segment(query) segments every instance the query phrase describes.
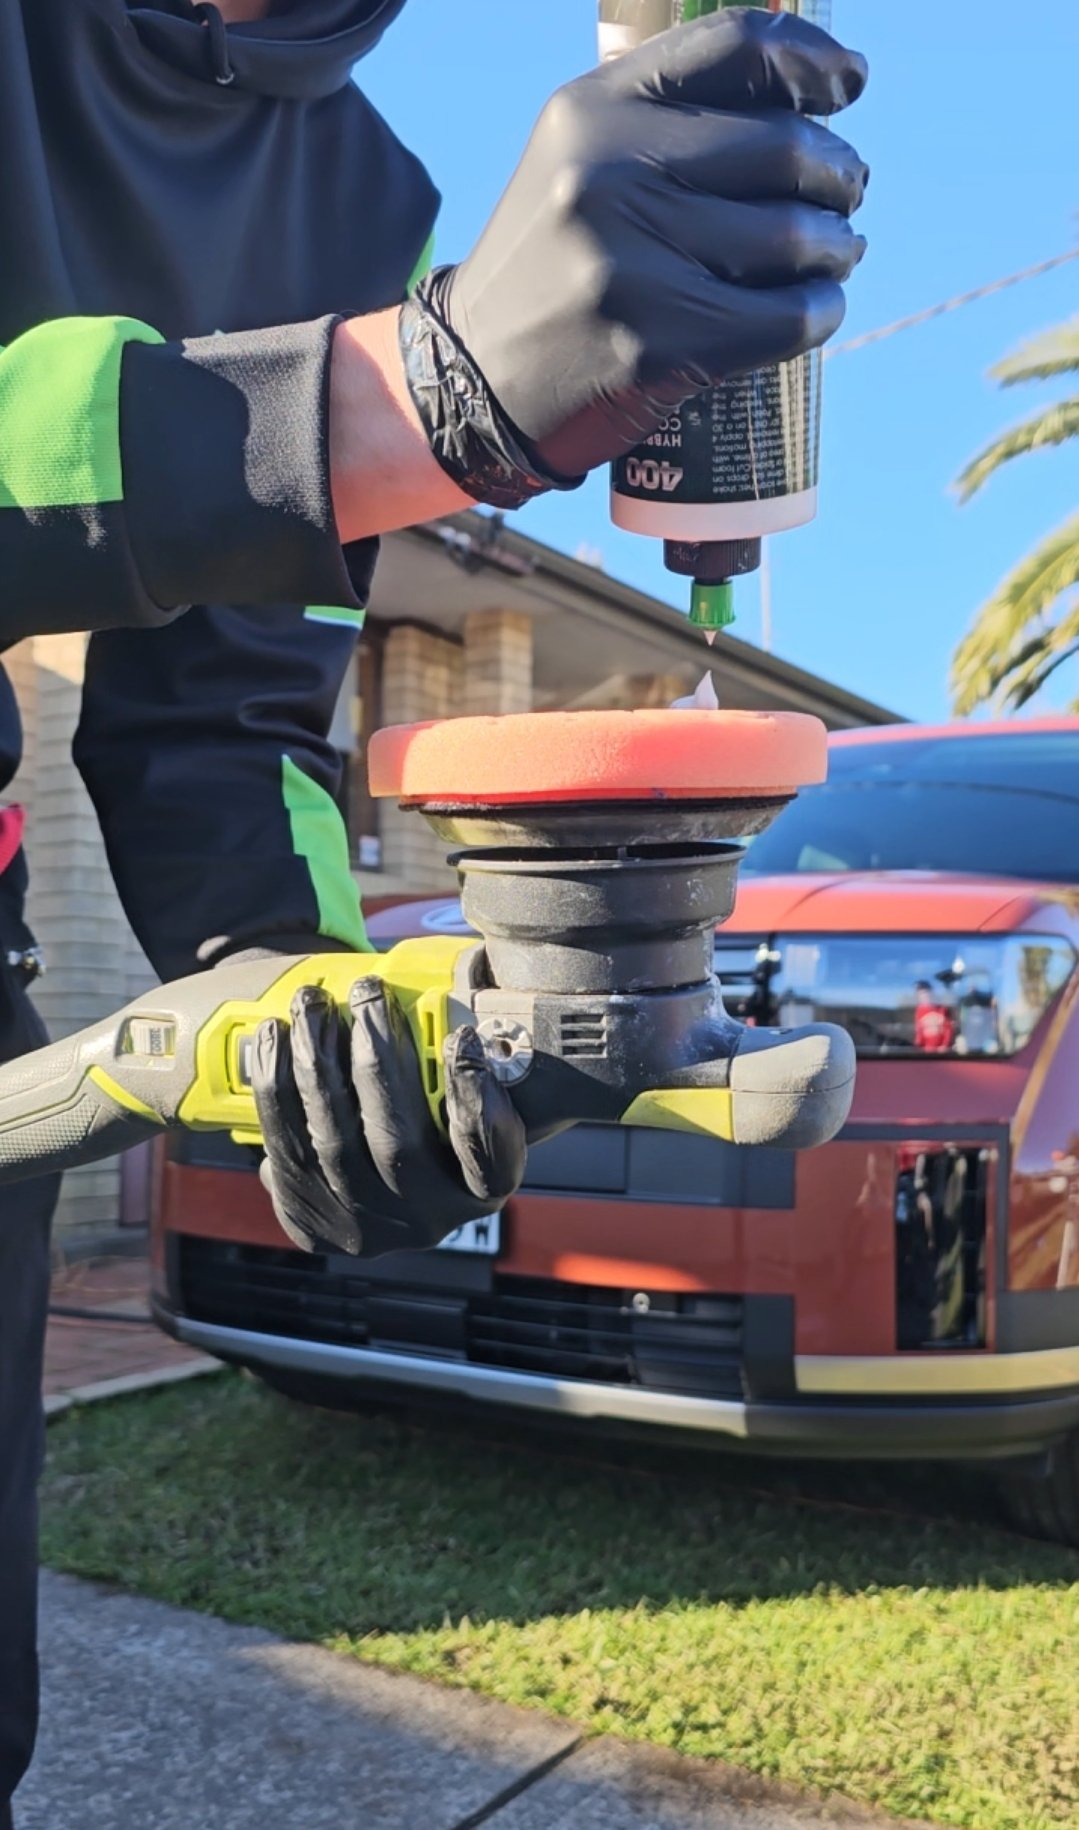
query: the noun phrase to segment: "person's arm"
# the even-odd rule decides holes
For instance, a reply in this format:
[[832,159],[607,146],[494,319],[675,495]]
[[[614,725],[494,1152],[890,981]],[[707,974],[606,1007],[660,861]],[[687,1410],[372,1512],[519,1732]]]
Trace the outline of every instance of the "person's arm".
[[[344,825],[334,801],[341,760],[325,734],[352,657],[359,612],[277,607],[200,607],[152,636],[133,630],[98,631],[91,639],[75,756],[97,808],[115,880],[132,926],[164,979],[252,954],[355,953],[353,1017],[346,1050],[337,1013],[315,989],[299,992],[287,1027],[277,1022],[259,1042],[252,1080],[267,1154],[261,1173],[286,1236],[297,1247],[366,1253],[430,1246],[460,1223],[499,1210],[521,1181],[525,1151],[524,1128],[471,1028],[455,1033],[445,1059],[447,1138],[435,1135],[409,1030],[383,986],[365,978],[366,942]],[[308,1127],[329,1148],[320,1155],[308,1141]],[[335,1171],[334,1138],[347,1140]]]
[[395,308],[340,323],[334,335],[330,389],[329,444],[332,495],[339,534],[345,542],[397,529],[475,506],[475,499],[457,486],[434,457],[407,383],[399,336],[400,310]]
[[251,948],[301,954],[367,947],[344,823],[336,803],[342,760],[327,735],[340,688],[353,659],[359,614],[337,607],[307,611],[279,604],[265,607],[201,606],[151,637],[132,629],[97,632],[91,638],[74,756],[97,810],[115,882],[135,934],[160,976],[167,981]]
[[[0,352],[0,646],[26,635],[64,630],[165,626],[191,603],[227,600],[245,604],[326,603],[359,609],[366,603],[379,531],[454,509],[467,500],[432,459],[410,407],[395,343],[396,310],[343,326],[336,317],[293,326],[167,344],[147,325],[131,319],[65,319],[42,324]],[[339,531],[330,484],[331,424],[339,479]]]
[[364,604],[380,533],[476,501],[511,509],[546,489],[565,487],[646,437],[674,405],[722,377],[784,359],[824,342],[843,317],[843,283],[865,247],[846,220],[862,199],[867,172],[850,145],[805,117],[834,112],[860,93],[865,63],[801,19],[751,10],[714,15],[665,34],[560,91],[545,110],[514,178],[470,257],[427,276],[404,307],[381,314],[167,344],[135,320],[61,320],[28,332],[0,355],[0,643],[45,630],[164,624],[191,602]]

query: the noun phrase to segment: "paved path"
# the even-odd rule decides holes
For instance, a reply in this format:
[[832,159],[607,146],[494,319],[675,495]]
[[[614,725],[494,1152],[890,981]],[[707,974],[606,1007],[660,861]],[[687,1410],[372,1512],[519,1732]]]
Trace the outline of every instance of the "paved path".
[[[71,1403],[142,1388],[209,1370],[216,1362],[167,1338],[149,1319],[149,1266],[146,1257],[106,1258],[62,1265],[54,1272],[50,1300],[52,1306],[46,1338],[44,1390],[47,1410],[53,1413]],[[63,1310],[82,1310],[83,1315],[64,1314]]]
[[[47,1573],[43,1576],[43,1721],[37,1760],[17,1799],[16,1830],[482,1830],[818,1830],[825,1824],[857,1830],[899,1830],[897,1823],[838,1804],[823,1809],[716,1767],[609,1739],[585,1741],[570,1724],[377,1669],[272,1636]],[[72,1265],[53,1278],[53,1305],[101,1312],[93,1317],[53,1315],[49,1322],[45,1390],[50,1411],[212,1369],[218,1364],[168,1340],[148,1321],[148,1263],[135,1257]]]
[[43,1585],[44,1711],[38,1758],[16,1801],[16,1830],[481,1830],[806,1830],[826,1824],[897,1830],[895,1823],[854,1810],[769,1798],[751,1782],[698,1763],[606,1739],[584,1742],[569,1724],[362,1665],[324,1651],[47,1573]]

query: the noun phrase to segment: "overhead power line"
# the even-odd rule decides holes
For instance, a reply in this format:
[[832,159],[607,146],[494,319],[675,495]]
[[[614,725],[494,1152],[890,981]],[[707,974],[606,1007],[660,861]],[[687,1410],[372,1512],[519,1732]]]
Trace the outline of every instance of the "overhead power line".
[[[1079,245],[1073,248],[979,287],[955,295],[932,306],[840,343],[826,347],[823,352],[824,361],[885,340],[904,330],[915,327],[1029,279],[1036,277],[1079,258]],[[772,644],[772,583],[766,560],[769,543],[765,541],[760,579],[762,630],[762,647],[769,652]]]
[[953,296],[932,306],[840,343],[828,347],[823,351],[825,360],[866,347],[889,338],[900,332],[920,325],[1029,279],[1036,277],[1079,258],[1079,245],[1069,250],[979,287]]

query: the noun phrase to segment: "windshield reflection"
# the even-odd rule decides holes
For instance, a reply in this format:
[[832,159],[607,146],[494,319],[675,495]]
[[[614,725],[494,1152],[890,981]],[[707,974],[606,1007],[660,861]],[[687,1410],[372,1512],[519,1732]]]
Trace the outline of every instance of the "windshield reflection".
[[1004,1057],[1020,1051],[1072,973],[1076,958],[1068,942],[1053,936],[1017,935],[998,938],[940,936],[842,935],[766,939],[758,943],[721,939],[716,950],[716,968],[730,1012],[749,1024],[785,1027],[821,1021],[838,1023],[847,1029],[861,1054]]

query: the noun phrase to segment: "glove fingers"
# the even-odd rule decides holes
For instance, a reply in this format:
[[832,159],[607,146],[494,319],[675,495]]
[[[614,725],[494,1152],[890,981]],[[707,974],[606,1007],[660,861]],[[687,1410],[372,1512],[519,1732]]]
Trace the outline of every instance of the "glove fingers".
[[[614,66],[614,79],[625,92],[636,92],[650,99],[720,109],[784,108],[801,114],[830,115],[854,101],[863,92],[869,71],[864,58],[805,20],[785,13],[773,14],[754,9],[743,12],[715,14],[649,41],[623,56]],[[611,66],[602,73],[609,82]]]
[[473,1028],[463,1027],[448,1037],[444,1045],[447,1121],[451,1146],[469,1191],[492,1210],[502,1205],[516,1190],[523,1177],[527,1150],[525,1128],[506,1089],[491,1072],[480,1040]]
[[861,205],[870,174],[856,150],[842,137],[813,120],[777,113],[700,115],[697,111],[668,109],[656,126],[649,146],[650,162],[665,176],[696,191],[704,191],[733,200],[796,200],[848,216]]
[[274,1017],[261,1023],[256,1033],[252,1061],[252,1091],[268,1160],[302,1169],[308,1167],[313,1161],[305,1114],[293,1079],[291,1041],[287,1026]]
[[316,1230],[303,1192],[317,1176],[317,1163],[312,1152],[303,1108],[293,1080],[290,1039],[287,1026],[272,1017],[261,1024],[256,1033],[252,1064],[252,1090],[266,1154],[259,1171],[261,1181],[271,1199],[276,1218],[289,1239],[301,1249],[311,1253],[317,1246]]
[[[846,300],[840,284],[829,280],[813,280],[787,286],[747,290],[709,279],[700,289],[697,337],[688,336],[683,354],[695,359],[697,369],[706,375],[699,388],[737,373],[788,360],[824,343],[839,328],[845,314]],[[753,298],[752,318],[747,318],[746,296]],[[683,329],[688,329],[690,318],[688,309],[683,318]]]
[[544,445],[546,461],[589,470],[619,451],[626,451],[653,432],[660,419],[709,387],[732,376],[785,361],[825,342],[842,323],[846,305],[842,288],[835,281],[815,280],[787,287],[750,289],[732,286],[698,269],[693,283],[682,287],[679,317],[670,328],[678,335],[678,343],[657,338],[629,389],[571,428],[572,441],[565,453],[557,436],[548,436]]
[[293,1072],[315,1158],[333,1196],[348,1210],[362,1205],[377,1209],[379,1186],[365,1146],[356,1096],[348,1069],[348,1039],[335,1000],[321,987],[303,987],[294,995],[291,1011],[291,1043]]
[[[835,281],[815,280],[785,287],[748,289],[729,285],[699,270],[694,283],[682,289],[678,345],[658,340],[635,382],[637,393],[620,425],[618,403],[591,430],[594,441],[613,445],[615,432],[625,449],[648,435],[663,414],[730,376],[785,361],[825,342],[842,323],[846,308],[843,290]],[[580,441],[582,469],[600,461],[582,434]]]
[[319,1249],[320,1242],[316,1234],[298,1220],[294,1219],[287,1202],[282,1196],[269,1159],[265,1157],[259,1167],[259,1180],[270,1199],[277,1222],[291,1243],[310,1255]]
[[740,203],[658,185],[650,197],[642,198],[641,216],[651,233],[662,236],[682,254],[696,260],[715,277],[740,286],[758,288],[781,287],[808,280],[844,281],[865,253],[866,242],[839,213],[796,202]]
[[443,1169],[444,1148],[431,1115],[424,1090],[419,1059],[407,1025],[395,1001],[387,997],[382,981],[373,977],[359,980],[349,992],[352,1015],[351,1070],[365,1141],[374,1169],[387,1187],[406,1204],[422,1203],[433,1205],[453,1187]]

